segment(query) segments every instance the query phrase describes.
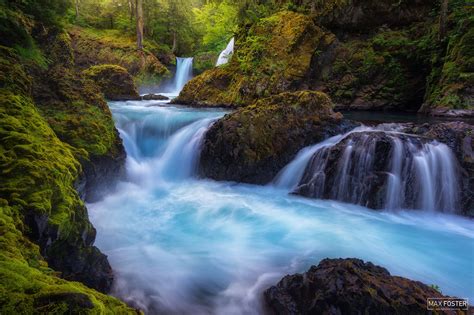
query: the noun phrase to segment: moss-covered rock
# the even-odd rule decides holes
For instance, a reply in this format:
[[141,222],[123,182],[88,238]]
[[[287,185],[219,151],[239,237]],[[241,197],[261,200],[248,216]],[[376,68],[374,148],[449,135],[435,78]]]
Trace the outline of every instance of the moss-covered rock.
[[82,73],[76,69],[68,33],[51,31],[42,35],[41,40],[43,49],[50,52],[52,57],[50,65],[46,69],[30,66],[29,70],[35,82],[32,89],[32,94],[36,105],[43,116],[59,138],[75,148],[76,158],[81,161],[85,175],[81,184],[81,195],[91,201],[96,200],[100,192],[96,190],[101,181],[113,184],[116,178],[121,176],[124,170],[125,152],[120,138],[113,122],[111,113],[98,86],[94,81],[85,79]]
[[189,82],[174,102],[199,106],[217,106],[236,107],[251,104],[254,100],[287,91],[308,89],[322,91],[330,95],[339,109],[419,111],[425,113],[444,115],[473,115],[472,48],[472,14],[462,1],[451,1],[449,6],[448,35],[445,40],[439,38],[439,5],[431,1],[423,0],[414,2],[390,0],[378,1],[303,1],[294,2],[280,1],[291,8],[305,13],[283,11],[248,26],[242,26],[236,38],[236,51],[230,63],[225,66],[206,71]]
[[98,66],[93,66],[83,71],[84,75],[96,83],[106,98],[110,100],[135,100],[140,98],[139,94],[132,77],[125,68],[115,65],[96,65]]
[[326,32],[315,25],[309,16],[289,11],[284,11],[267,18],[262,19],[247,29],[242,29],[236,40],[236,50],[229,64],[206,71],[189,82],[174,102],[183,104],[213,106],[238,106],[252,104],[256,99],[288,91],[296,90],[304,80],[310,68],[312,57],[315,51],[322,50],[335,39],[334,35]]
[[21,214],[23,207],[18,205],[10,206],[6,200],[0,198],[0,313],[5,314],[64,314],[68,313],[77,314],[137,314],[138,312],[130,308],[115,298],[102,294],[79,283],[64,280],[59,278],[57,273],[48,267],[47,263],[42,259],[38,246],[27,239],[24,234],[26,228],[21,219]]
[[340,41],[332,47],[314,58],[310,78],[312,87],[326,92],[330,94],[338,109],[372,110],[405,110],[414,112],[418,110],[423,99],[426,82],[426,77],[429,72],[429,62],[422,53],[418,51],[417,42],[426,30],[427,25],[419,24],[412,29],[392,30],[382,28],[368,38],[352,38],[346,41]]
[[119,65],[125,68],[130,74],[136,78],[138,82],[145,83],[149,81],[156,81],[169,74],[168,70],[155,55],[157,48],[150,43],[146,41],[144,51],[137,50],[136,43],[132,37],[125,37],[121,34],[114,31],[103,31],[73,27],[68,30],[71,37],[76,66],[84,70],[94,65],[107,64]]
[[[56,28],[33,23],[30,28],[23,30],[34,43],[35,51],[48,52],[48,62],[43,64],[44,59],[21,55],[21,47],[10,48],[0,47],[0,267],[0,313],[5,314],[65,313],[69,312],[83,314],[115,313],[122,314],[136,312],[116,299],[97,292],[91,288],[105,292],[110,289],[114,277],[106,257],[93,244],[96,232],[88,218],[87,210],[75,187],[83,170],[95,157],[118,156],[123,149],[106,104],[99,91],[81,77],[80,73],[75,70],[68,35]],[[64,279],[81,281],[88,286],[75,282],[71,282]],[[23,15],[22,11],[14,11],[19,16]]]
[[420,111],[436,115],[454,115],[459,114],[474,117],[474,18],[472,14],[467,16],[468,12],[462,11],[462,8],[456,8],[450,16],[450,25],[453,25],[448,35],[446,53],[443,59],[439,58],[433,60],[434,62],[431,73],[428,79],[429,82],[425,101]]
[[227,180],[251,183],[267,183],[295,156],[298,151],[304,147],[321,141],[329,137],[342,132],[349,127],[347,123],[343,122],[341,113],[333,113],[333,104],[326,94],[318,92],[300,91],[291,93],[284,93],[260,100],[254,104],[240,109],[227,115],[212,126],[206,134],[201,154],[200,171],[203,176],[218,180]]

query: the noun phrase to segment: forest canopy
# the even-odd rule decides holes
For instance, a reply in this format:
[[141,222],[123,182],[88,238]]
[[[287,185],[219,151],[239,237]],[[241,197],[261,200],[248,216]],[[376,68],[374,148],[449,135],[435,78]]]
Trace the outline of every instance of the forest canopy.
[[[157,42],[177,55],[190,55],[205,52],[217,52],[223,49],[236,31],[238,24],[253,20],[268,13],[274,2],[269,0],[152,0],[141,0],[143,9],[143,31],[145,39]],[[136,0],[72,0],[68,14],[69,23],[77,24],[84,27],[90,27],[98,29],[114,29],[132,35],[136,34],[136,6],[140,3]]]

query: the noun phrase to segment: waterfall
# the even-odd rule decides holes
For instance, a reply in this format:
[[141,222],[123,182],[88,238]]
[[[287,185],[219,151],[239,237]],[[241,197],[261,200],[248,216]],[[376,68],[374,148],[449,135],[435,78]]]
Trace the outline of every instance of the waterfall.
[[176,72],[174,80],[174,91],[177,95],[181,91],[186,83],[192,78],[193,64],[193,58],[187,58],[177,57],[176,60]]
[[442,143],[395,131],[387,131],[387,125],[374,128],[357,128],[347,134],[333,137],[315,146],[303,149],[275,178],[273,185],[310,197],[343,201],[378,209],[418,209],[453,213],[460,210],[458,163],[450,148]]
[[195,175],[200,152],[200,147],[206,131],[215,120],[223,115],[223,111],[195,112],[191,109],[184,109],[173,107],[147,107],[147,103],[143,102],[145,104],[132,106],[122,103],[116,105],[112,108],[116,125],[124,144],[127,154],[127,171],[129,179],[135,182],[153,186],[165,182],[177,181],[192,177]]
[[234,51],[234,38],[232,38],[229,42],[225,49],[221,52],[216,63],[216,66],[219,66],[227,63],[232,55]]
[[[88,205],[90,219],[97,230],[96,244],[107,256],[116,274],[112,293],[133,307],[142,309],[146,314],[217,314],[252,315],[267,314],[262,301],[263,291],[278,282],[284,275],[303,272],[316,262],[326,257],[360,257],[383,265],[397,274],[420,281],[439,285],[445,294],[474,298],[472,264],[474,253],[470,251],[474,238],[474,221],[463,217],[414,211],[380,212],[341,202],[299,198],[270,187],[204,180],[194,177],[204,132],[214,120],[225,115],[225,111],[217,109],[194,109],[170,105],[163,106],[152,101],[109,102],[115,122],[127,150],[127,179],[117,184],[117,190],[98,202]],[[405,192],[407,198],[436,196],[441,199],[455,192],[438,192],[438,180],[446,183],[443,189],[455,189],[450,173],[455,167],[450,151],[443,145],[381,128],[361,127],[303,150],[279,175],[277,186],[295,191],[309,185],[308,180],[314,178],[314,194],[326,197],[328,192],[338,192],[332,188],[339,169],[347,170],[338,177],[347,182],[340,195],[349,198],[351,189],[360,181],[361,173],[354,173],[355,168],[366,168],[370,175],[366,181],[386,180],[389,172],[395,180],[377,194],[385,200],[390,191]],[[405,191],[405,185],[420,186],[415,182],[408,184],[409,174],[413,174],[412,179],[430,176],[434,184],[418,192]],[[394,202],[394,208],[405,206]],[[435,204],[448,202],[436,199]]]

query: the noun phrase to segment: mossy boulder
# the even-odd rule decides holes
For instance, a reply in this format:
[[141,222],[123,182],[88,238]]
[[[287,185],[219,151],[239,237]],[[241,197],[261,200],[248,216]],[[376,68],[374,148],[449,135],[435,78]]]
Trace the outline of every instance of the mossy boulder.
[[[113,30],[107,31],[103,31],[81,28],[76,26],[68,29],[68,33],[72,39],[72,45],[76,66],[83,70],[95,65],[108,64],[118,65],[124,67],[138,82],[145,83],[151,81],[156,82],[165,76],[169,75],[169,71],[155,55],[160,53],[158,48],[150,42],[146,42],[144,50],[137,50],[135,40],[131,37],[124,36],[123,33],[117,32]],[[171,59],[168,56],[166,60]]]
[[284,11],[260,20],[248,28],[242,28],[236,38],[235,52],[230,62],[223,66],[206,71],[188,82],[179,96],[174,102],[183,104],[213,106],[232,106],[236,107],[253,103],[257,99],[284,92],[298,89],[308,73],[314,52],[318,50],[322,50],[334,40],[335,36],[316,26],[309,16],[289,11]]
[[[313,266],[303,274],[286,275],[277,285],[271,287],[264,292],[265,301],[272,313],[280,315],[293,314],[426,314],[426,302],[428,298],[447,298],[435,289],[420,282],[401,277],[391,275],[385,268],[353,258],[345,259],[324,259],[317,266]],[[444,311],[432,311],[431,314],[444,314]]]
[[206,133],[201,154],[200,165],[200,172],[202,176],[218,180],[226,180],[259,184],[268,183],[296,154],[303,147],[316,143],[346,130],[351,125],[343,121],[342,114],[333,112],[333,104],[327,95],[319,92],[305,91],[283,93],[260,100],[252,105],[239,109],[216,122]]
[[[48,267],[47,263],[43,260],[38,246],[25,237],[27,226],[23,225],[21,213],[24,211],[24,207],[17,204],[10,206],[8,201],[0,197],[0,313],[5,314],[38,314],[42,313],[53,314],[138,314],[138,311],[130,308],[116,298],[100,293],[80,283],[65,280],[58,277],[58,273]],[[45,161],[41,162],[44,166]]]
[[97,65],[89,68],[84,71],[83,72],[86,78],[93,80],[99,87],[105,97],[110,100],[135,100],[140,98],[137,88],[132,77],[125,68],[115,65]]

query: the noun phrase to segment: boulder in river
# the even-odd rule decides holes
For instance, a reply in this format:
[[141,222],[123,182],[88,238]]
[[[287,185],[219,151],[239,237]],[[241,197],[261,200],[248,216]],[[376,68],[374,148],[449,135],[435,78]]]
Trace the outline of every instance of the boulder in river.
[[287,275],[276,285],[271,287],[264,292],[265,301],[272,313],[280,315],[289,314],[400,314],[427,314],[427,298],[440,298],[444,297],[440,292],[420,282],[392,275],[384,268],[362,260],[350,258],[351,259],[323,259],[318,266],[313,266],[304,274]]
[[149,94],[144,95],[140,98],[143,100],[169,100],[169,98],[163,95],[159,94],[153,94],[151,93]]
[[298,151],[304,147],[348,130],[355,125],[343,120],[342,115],[333,111],[333,105],[329,97],[325,93],[310,91],[297,91],[284,93],[260,100],[254,104],[240,109],[226,116],[215,123],[206,134],[201,154],[200,169],[201,175],[217,180],[226,180],[250,183],[267,183],[277,174],[279,170],[291,160]]

